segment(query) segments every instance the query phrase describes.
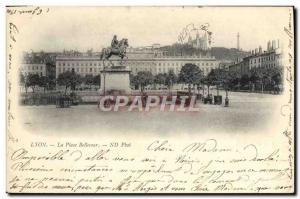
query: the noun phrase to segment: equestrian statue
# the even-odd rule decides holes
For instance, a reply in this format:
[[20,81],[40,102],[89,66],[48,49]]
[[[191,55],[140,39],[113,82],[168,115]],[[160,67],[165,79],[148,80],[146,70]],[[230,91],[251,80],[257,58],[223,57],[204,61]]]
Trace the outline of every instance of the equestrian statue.
[[111,47],[105,48],[102,49],[102,52],[100,56],[100,60],[103,60],[103,63],[105,60],[109,60],[112,65],[113,65],[111,61],[111,60],[108,59],[113,55],[117,56],[121,58],[121,60],[120,64],[122,64],[123,58],[126,57],[126,49],[129,45],[128,44],[128,39],[124,38],[122,40],[118,41],[116,36],[115,34],[111,43]]

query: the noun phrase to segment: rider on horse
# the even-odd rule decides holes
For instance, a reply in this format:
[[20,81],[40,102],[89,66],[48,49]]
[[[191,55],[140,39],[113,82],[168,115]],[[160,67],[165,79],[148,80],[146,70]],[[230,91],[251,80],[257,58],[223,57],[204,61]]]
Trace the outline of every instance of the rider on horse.
[[118,49],[119,45],[119,40],[118,42],[117,37],[115,34],[111,43],[111,48],[114,49]]
[[100,56],[100,59],[104,61],[105,60],[109,60],[109,58],[113,55],[115,55],[121,58],[121,64],[124,57],[128,57],[126,55],[126,49],[128,46],[128,40],[125,38],[119,41],[118,42],[117,37],[118,36],[114,35],[113,40],[111,42],[111,47],[105,48],[102,49],[102,52]]

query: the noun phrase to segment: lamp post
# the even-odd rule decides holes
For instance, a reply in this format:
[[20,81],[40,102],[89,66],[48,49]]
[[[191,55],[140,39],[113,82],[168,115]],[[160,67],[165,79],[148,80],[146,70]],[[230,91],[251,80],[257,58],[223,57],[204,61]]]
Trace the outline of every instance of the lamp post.
[[225,107],[228,107],[229,105],[228,91],[229,89],[228,90],[228,86],[226,83],[226,90],[225,88],[226,92],[225,103]]
[[103,70],[103,93],[105,97],[106,94],[106,68],[104,65]]

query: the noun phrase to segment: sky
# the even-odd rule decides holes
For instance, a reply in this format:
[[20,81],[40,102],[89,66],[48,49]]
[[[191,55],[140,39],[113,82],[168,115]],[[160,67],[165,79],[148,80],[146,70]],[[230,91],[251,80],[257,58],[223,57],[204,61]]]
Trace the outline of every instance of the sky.
[[237,44],[237,34],[239,31],[240,37],[240,47],[244,50],[248,51],[258,47],[260,44],[265,50],[268,40],[278,39],[282,40],[284,36],[284,27],[288,25],[289,20],[288,16],[289,12],[289,8],[279,7],[174,7],[50,7],[49,12],[38,16],[9,16],[7,20],[12,20],[17,26],[19,30],[19,35],[18,35],[20,47],[27,51],[62,51],[62,49],[84,51],[93,48],[94,51],[101,51],[102,48],[109,46],[114,34],[118,35],[118,39],[127,38],[130,46],[136,47],[143,46],[148,46],[154,43],[158,43],[162,45],[168,45],[178,42],[178,37],[183,28],[192,23],[196,26],[207,23],[209,24],[209,29],[212,33],[212,46],[219,47],[236,48]]

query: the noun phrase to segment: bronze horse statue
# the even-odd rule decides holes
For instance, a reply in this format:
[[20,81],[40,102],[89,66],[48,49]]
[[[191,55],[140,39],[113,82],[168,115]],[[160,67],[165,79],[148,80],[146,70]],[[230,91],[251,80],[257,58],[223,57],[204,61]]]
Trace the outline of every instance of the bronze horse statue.
[[[100,60],[103,60],[104,63],[104,60],[109,60],[109,58],[113,55],[115,55],[121,58],[121,64],[122,62],[124,57],[128,57],[126,55],[126,49],[129,45],[128,43],[128,39],[124,38],[121,40],[120,40],[118,45],[117,48],[110,48],[112,47],[104,48],[103,47],[102,52],[100,56]],[[110,60],[111,64],[113,63]]]

